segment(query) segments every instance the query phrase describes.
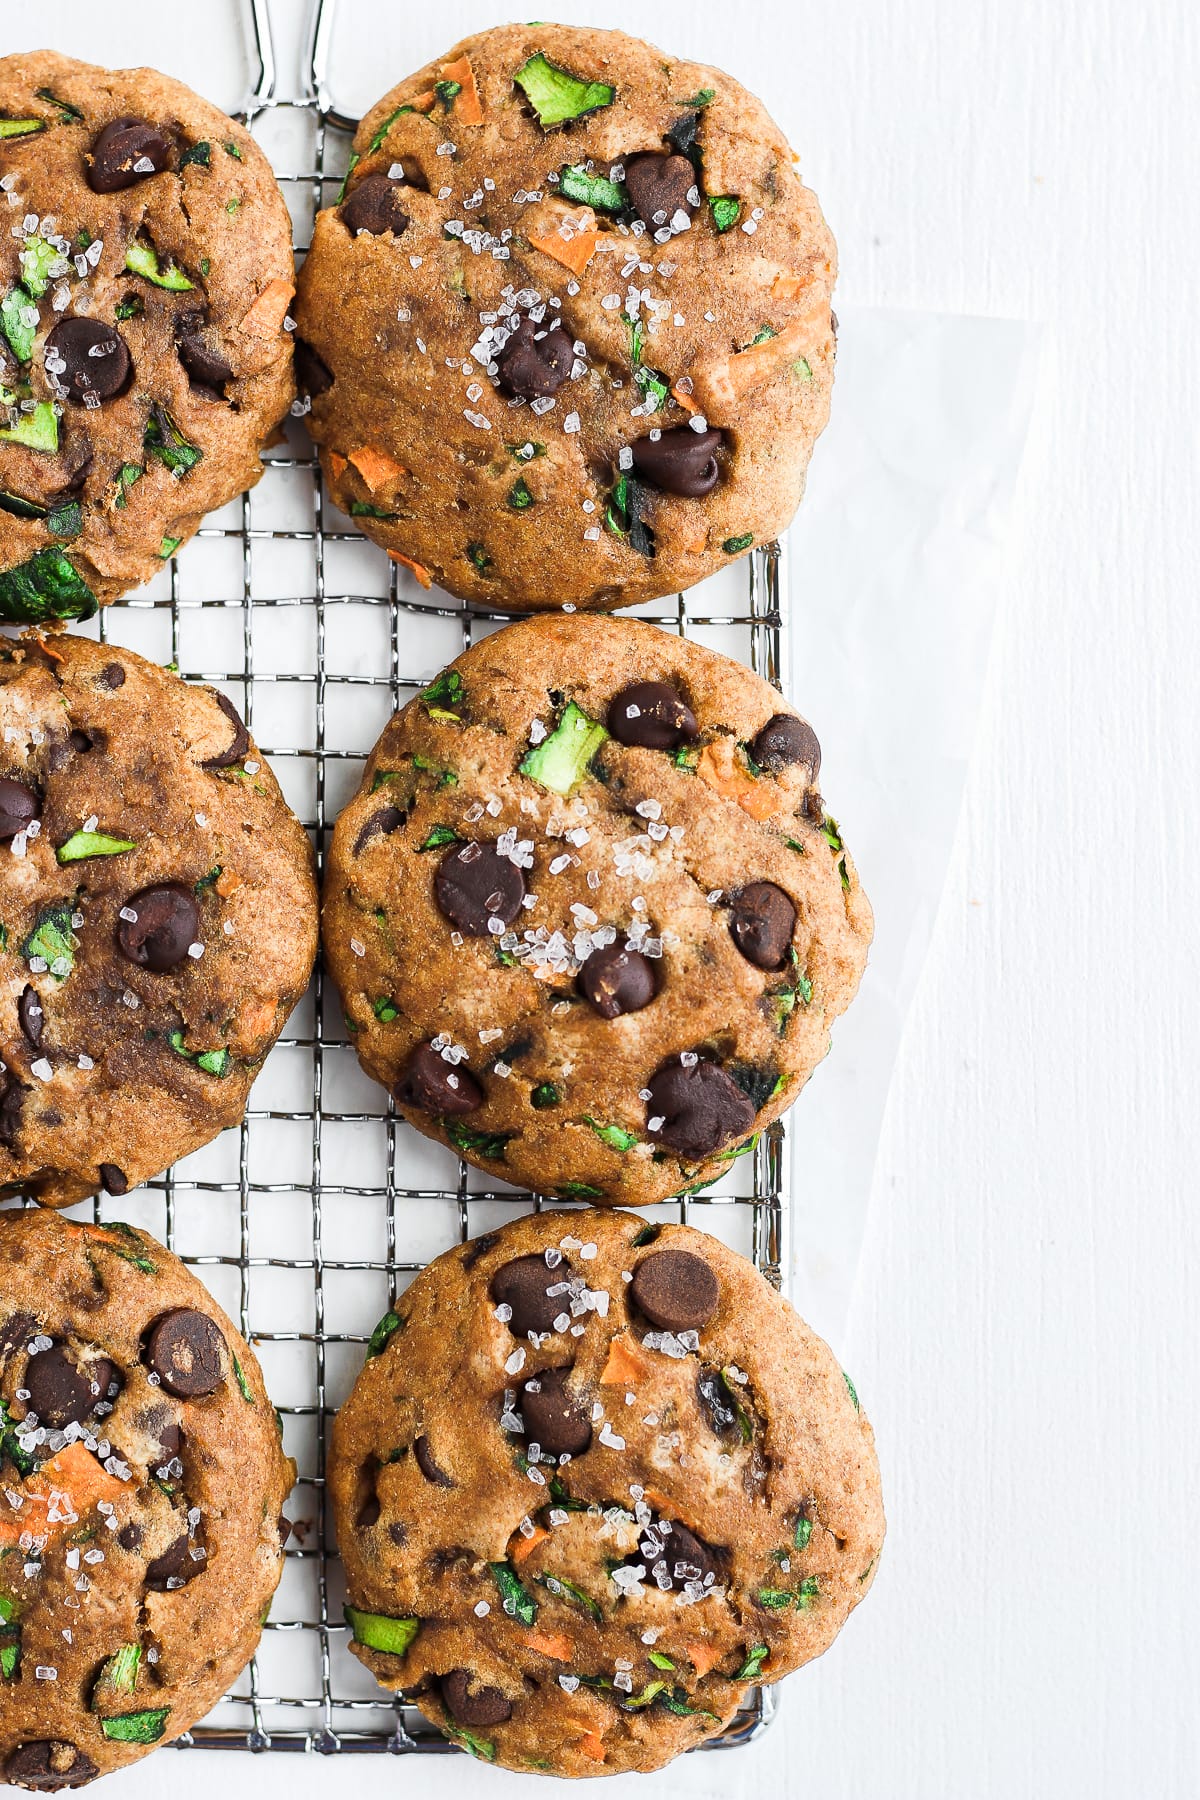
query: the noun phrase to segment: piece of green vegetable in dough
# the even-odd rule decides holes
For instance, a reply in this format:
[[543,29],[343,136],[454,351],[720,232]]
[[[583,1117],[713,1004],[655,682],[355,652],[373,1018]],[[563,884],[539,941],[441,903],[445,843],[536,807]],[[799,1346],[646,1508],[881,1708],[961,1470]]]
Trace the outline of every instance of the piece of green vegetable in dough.
[[531,1105],[537,1110],[543,1110],[557,1106],[561,1104],[562,1096],[560,1091],[556,1085],[550,1082],[544,1082],[535,1087],[532,1091],[530,1097]]
[[91,1706],[93,1712],[103,1711],[105,1701],[116,1695],[125,1696],[132,1694],[135,1690],[143,1652],[140,1644],[126,1644],[106,1661],[96,1682],[92,1697]]
[[544,131],[611,104],[615,96],[615,88],[603,82],[589,82],[553,64],[539,50],[513,76],[514,81],[526,95]]
[[163,1738],[170,1709],[137,1712],[101,1720],[101,1728],[104,1736],[113,1741],[145,1745],[154,1744]]
[[0,573],[0,621],[40,623],[50,619],[88,619],[96,612],[96,601],[91,591],[62,552],[54,547],[36,553],[31,559]]
[[[37,310],[32,295],[19,283],[11,289],[0,302],[0,325],[14,355],[21,364],[30,362],[38,325]],[[31,310],[34,315],[32,321],[27,317]]]
[[16,1681],[19,1675],[21,1655],[21,1640],[19,1630],[0,1630],[0,1680],[9,1681]]
[[583,165],[566,166],[560,174],[558,191],[569,198],[588,205],[597,210],[619,213],[630,204],[624,186],[608,178],[590,173]]
[[466,695],[461,676],[453,668],[441,672],[427,688],[422,691],[420,699],[430,717],[440,722],[462,723],[466,715]]
[[31,118],[21,119],[0,118],[0,139],[12,139],[30,136],[47,129],[45,120]]
[[162,463],[173,475],[184,476],[202,460],[203,452],[186,439],[170,412],[164,407],[155,404],[147,421],[144,434],[144,445],[149,457]]
[[47,528],[53,536],[68,542],[81,534],[82,528],[82,509],[79,501],[68,501],[57,505],[46,517]]
[[63,865],[95,857],[110,856],[124,853],[136,847],[134,841],[116,837],[99,831],[79,830],[55,851],[58,864]]
[[56,269],[59,264],[70,266],[62,252],[40,235],[25,239],[25,246],[19,256],[23,284],[30,295],[36,299],[46,293],[52,278],[51,271]]
[[760,1645],[752,1648],[737,1673],[735,1679],[756,1680],[761,1673],[764,1665],[769,1657],[769,1647],[765,1645]]
[[183,1031],[177,1031],[170,1034],[169,1041],[172,1049],[184,1059],[195,1063],[197,1067],[206,1073],[217,1078],[223,1078],[228,1075],[234,1060],[228,1047],[196,1054],[187,1048]]
[[494,1742],[482,1739],[463,1727],[456,1725],[447,1725],[445,1729],[448,1736],[453,1740],[460,1742],[471,1756],[490,1763],[495,1761],[496,1749]]
[[568,702],[554,731],[542,742],[529,750],[519,765],[519,771],[549,790],[565,796],[584,779],[588,765],[609,735],[605,727],[585,714],[574,702]]
[[46,909],[41,915],[22,948],[22,954],[28,962],[38,958],[44,962],[58,981],[64,980],[74,967],[74,953],[77,943],[71,927],[72,908],[67,902],[61,902]]
[[47,401],[37,402],[32,412],[20,414],[16,425],[11,428],[0,429],[0,441],[12,442],[40,452],[56,454],[58,450],[59,438],[58,418],[52,403]]
[[451,826],[441,824],[432,827],[422,844],[417,847],[417,854],[441,848],[460,841],[459,835]]
[[370,1360],[382,1353],[393,1335],[402,1327],[404,1321],[394,1310],[389,1309],[380,1320],[374,1329],[368,1342],[366,1353],[366,1360]]
[[741,202],[737,196],[709,196],[708,202],[713,222],[718,233],[723,234],[732,228],[736,223],[740,214]]
[[508,1563],[498,1562],[489,1565],[492,1574],[500,1593],[504,1611],[530,1628],[535,1624],[538,1610],[537,1603]]
[[754,535],[752,531],[725,539],[722,545],[723,552],[730,555],[735,555],[750,547],[754,541]]
[[485,1160],[500,1162],[505,1161],[506,1147],[514,1133],[486,1133],[473,1130],[458,1120],[443,1120],[443,1127],[452,1144],[464,1155],[481,1157]]
[[507,501],[510,508],[516,512],[527,510],[535,504],[534,498],[523,476],[519,478],[508,492]]
[[347,1604],[344,1609],[345,1618],[351,1629],[355,1642],[377,1651],[398,1656],[405,1654],[419,1632],[421,1621],[414,1617],[393,1617],[364,1611]]
[[619,1152],[626,1152],[635,1147],[638,1141],[637,1136],[614,1124],[602,1124],[589,1116],[585,1116],[583,1122],[590,1127],[597,1136],[610,1147]]
[[165,267],[161,263],[158,251],[149,241],[139,238],[130,243],[126,253],[125,267],[159,287],[173,291],[189,291],[195,286],[170,260]]

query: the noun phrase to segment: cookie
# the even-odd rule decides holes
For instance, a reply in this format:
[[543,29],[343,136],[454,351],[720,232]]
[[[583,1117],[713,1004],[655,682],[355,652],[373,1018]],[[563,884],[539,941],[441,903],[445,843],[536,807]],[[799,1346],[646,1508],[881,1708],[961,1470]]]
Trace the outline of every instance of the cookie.
[[730,1720],[756,1683],[776,1681],[826,1649],[872,1581],[885,1529],[871,1428],[832,1353],[749,1263],[707,1234],[610,1210],[530,1215],[438,1258],[401,1296],[372,1339],[366,1364],[334,1427],[329,1479],[347,1581],[353,1652],[386,1687],[401,1689],[459,1745],[510,1768],[576,1776],[658,1768]]
[[295,1477],[254,1355],[206,1290],[174,1255],[145,1233],[122,1224],[76,1225],[44,1212],[0,1212],[0,1782],[45,1791],[78,1786],[142,1757],[152,1745],[178,1737],[211,1709],[249,1661],[282,1571],[287,1524],[280,1514]]
[[645,622],[562,616],[521,622],[483,640],[454,663],[388,725],[333,836],[324,897],[324,946],[362,1065],[389,1089],[405,1119],[505,1180],[564,1197],[642,1204],[713,1181],[792,1100],[827,1048],[830,1024],[852,1000],[865,962],[872,918],[848,852],[816,789],[821,752],[814,732],[765,681],[726,657]]
[[472,37],[389,92],[362,120],[344,193],[319,215],[298,290],[298,376],[333,501],[417,577],[473,601],[522,610],[624,606],[690,586],[786,528],[800,500],[812,446],[827,421],[834,360],[834,241],[781,133],[754,96],[719,70],[673,58],[621,32],[542,24],[501,26]]
[[316,949],[317,910],[310,843],[229,700],[124,651],[71,636],[0,643],[0,1191],[29,1194],[48,1206],[68,1205],[98,1190],[120,1195],[241,1120],[251,1083],[308,980]]
[[262,471],[259,453],[288,409],[293,395],[291,346],[283,322],[294,286],[289,216],[269,165],[247,131],[180,83],[152,70],[109,71],[47,51],[0,58],[0,182],[9,205],[0,245],[0,620],[42,622],[85,617],[152,576],[210,512],[255,483]]

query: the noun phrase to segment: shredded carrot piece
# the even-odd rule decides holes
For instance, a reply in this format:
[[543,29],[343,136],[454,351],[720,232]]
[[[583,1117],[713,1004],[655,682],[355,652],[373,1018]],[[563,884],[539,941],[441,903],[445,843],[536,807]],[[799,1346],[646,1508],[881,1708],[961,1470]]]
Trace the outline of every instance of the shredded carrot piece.
[[510,1559],[515,1565],[523,1562],[529,1555],[535,1546],[549,1537],[550,1533],[546,1528],[536,1527],[527,1537],[520,1532],[516,1532],[510,1551]]
[[293,284],[283,277],[275,277],[259,294],[241,321],[241,329],[251,335],[266,338],[276,335],[282,328],[288,305],[294,292]]
[[45,1464],[20,1487],[25,1498],[25,1504],[16,1510],[6,1506],[0,1517],[0,1545],[10,1547],[18,1544],[26,1531],[36,1539],[48,1538],[75,1525],[102,1501],[115,1502],[127,1492],[125,1484],[109,1474],[81,1442],[74,1442]]
[[483,112],[472,68],[466,55],[443,67],[441,72],[444,79],[460,82],[461,92],[455,97],[453,108],[456,121],[465,125],[482,124]]
[[348,460],[358,471],[373,493],[384,487],[393,487],[408,473],[407,469],[385,453],[370,446],[362,446],[350,452]]
[[339,453],[329,450],[328,454],[331,477],[336,481],[340,481],[348,465],[348,459]]
[[770,291],[773,299],[793,299],[800,295],[808,284],[803,277],[781,271],[775,277]]
[[645,1376],[646,1366],[640,1357],[636,1355],[628,1333],[620,1332],[611,1340],[606,1363],[599,1378],[602,1384],[634,1386]]
[[699,406],[690,393],[681,391],[678,385],[671,387],[671,394],[680,406],[693,415],[699,411]]
[[224,868],[214,884],[215,890],[220,897],[226,898],[243,884],[243,878],[233,870]]
[[36,639],[38,646],[45,655],[58,662],[63,662],[65,659],[62,653],[53,647],[50,640],[38,634]]
[[685,1645],[688,1656],[699,1678],[705,1676],[720,1659],[720,1652],[714,1646],[700,1642]]
[[269,1001],[260,999],[254,1000],[248,999],[242,1003],[237,1012],[237,1036],[244,1041],[256,1041],[273,1028],[277,1008]]
[[436,101],[436,96],[433,90],[430,90],[407,103],[412,106],[413,110],[425,113],[431,111]]
[[593,1761],[603,1762],[606,1758],[603,1741],[599,1732],[595,1730],[590,1730],[579,1740],[579,1748],[582,1753]]
[[569,238],[564,237],[559,225],[541,233],[529,232],[529,241],[532,246],[557,261],[578,276],[584,272],[597,246],[598,232],[586,224],[586,219],[593,215],[583,214],[573,221],[571,215],[564,215],[564,222],[571,220],[577,227]]
[[704,747],[698,760],[696,772],[712,790],[737,804],[759,822],[768,818],[778,809],[778,794],[772,791],[771,784],[753,777],[736,764],[734,742],[728,738],[719,738]]
[[393,560],[409,568],[422,588],[429,589],[432,585],[432,578],[427,568],[417,561],[397,551],[388,550],[387,555]]
[[693,365],[693,390],[700,409],[711,422],[729,423],[739,403],[768,381],[785,373],[798,356],[815,354],[831,333],[830,316],[826,300],[814,300],[808,311],[793,318],[777,335],[735,353]]
[[572,1662],[573,1652],[571,1640],[568,1635],[537,1631],[529,1631],[523,1634],[526,1645],[531,1649],[551,1659],[567,1663]]

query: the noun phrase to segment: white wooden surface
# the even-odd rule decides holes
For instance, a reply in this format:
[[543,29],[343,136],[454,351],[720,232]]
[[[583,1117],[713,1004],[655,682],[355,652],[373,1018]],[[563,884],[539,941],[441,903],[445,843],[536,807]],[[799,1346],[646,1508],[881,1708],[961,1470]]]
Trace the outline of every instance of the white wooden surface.
[[[829,1656],[796,1680],[781,1725],[754,1751],[690,1760],[659,1779],[610,1783],[606,1794],[747,1796],[765,1788],[822,1800],[1118,1800],[1199,1792],[1196,1523],[1197,1009],[1200,765],[1194,674],[1200,661],[1195,296],[1200,267],[1196,129],[1200,44],[1195,8],[1178,0],[844,0],[838,5],[662,0],[642,11],[623,1],[597,10],[558,3],[555,15],[630,28],[729,68],[761,93],[796,145],[838,235],[846,303],[986,312],[1045,320],[1048,344],[1032,454],[1026,462],[984,725],[945,903],[893,1092],[871,1231],[845,1353],[875,1419],[887,1480],[892,1537],[875,1592]],[[207,10],[140,1],[61,0],[44,16],[5,6],[0,48],[52,43],[98,61],[154,61],[202,85]],[[209,1790],[218,1781],[317,1795],[419,1784],[421,1793],[515,1792],[515,1780],[449,1759],[415,1765],[220,1761],[162,1756],[111,1785],[126,1796]],[[503,16],[482,4],[393,8],[361,1],[381,42],[411,45],[392,68],[379,55],[380,87],[464,30]],[[897,770],[897,819],[921,802]]]

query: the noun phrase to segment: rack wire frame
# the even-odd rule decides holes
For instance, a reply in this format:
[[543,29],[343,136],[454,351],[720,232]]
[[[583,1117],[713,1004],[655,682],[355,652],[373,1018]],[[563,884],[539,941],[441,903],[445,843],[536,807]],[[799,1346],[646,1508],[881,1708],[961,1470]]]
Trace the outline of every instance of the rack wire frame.
[[[220,1277],[232,1285],[230,1310],[259,1353],[308,1349],[313,1379],[304,1399],[281,1405],[287,1447],[301,1462],[291,1513],[312,1509],[311,1535],[287,1547],[285,1581],[293,1602],[268,1620],[259,1652],[210,1720],[176,1740],[185,1749],[394,1754],[448,1752],[452,1747],[404,1698],[379,1691],[347,1652],[339,1598],[341,1573],[326,1502],[326,1435],[332,1415],[330,1362],[365,1344],[374,1317],[357,1320],[364,1330],[336,1330],[330,1320],[330,1281],[346,1272],[383,1278],[390,1299],[428,1260],[408,1250],[421,1209],[448,1207],[462,1243],[509,1213],[566,1202],[482,1185],[479,1174],[444,1151],[444,1185],[407,1185],[402,1176],[414,1137],[380,1093],[377,1112],[331,1105],[335,1059],[352,1058],[336,993],[318,964],[310,994],[271,1056],[295,1053],[311,1062],[311,1089],[286,1106],[256,1104],[257,1086],[236,1137],[236,1165],[222,1176],[171,1169],[139,1195],[146,1223],[212,1286]],[[331,701],[343,685],[385,690],[393,712],[426,684],[430,670],[412,665],[410,627],[427,620],[449,621],[464,650],[488,629],[518,615],[463,604],[436,590],[426,595],[390,564],[384,592],[339,591],[327,577],[333,546],[361,543],[360,533],[328,523],[319,462],[302,430],[292,430],[286,450],[269,455],[261,489],[282,478],[309,483],[308,525],[279,530],[254,523],[252,495],[241,496],[236,523],[209,522],[197,536],[240,548],[241,593],[201,597],[184,592],[178,559],[170,560],[169,593],[138,593],[101,615],[94,629],[107,641],[146,611],[168,615],[171,661],[179,667],[185,623],[196,609],[240,612],[240,658],[219,669],[180,667],[181,674],[229,689],[254,730],[255,689],[274,682],[312,684],[313,728],[306,740],[260,744],[278,773],[286,758],[310,765],[312,806],[304,822],[323,857],[338,805],[330,800],[331,777],[363,762],[371,741],[342,745],[330,717]],[[289,202],[305,196],[313,212],[329,202],[341,180],[356,119],[339,109],[329,81],[336,0],[314,0],[308,45],[307,91],[295,99],[278,99],[269,0],[241,0],[255,77],[241,116],[252,129],[283,112],[304,117],[312,151],[304,167],[275,170]],[[777,1122],[717,1191],[683,1197],[646,1214],[716,1228],[734,1212],[756,1266],[779,1288],[786,1272],[785,1131]],[[775,544],[755,549],[745,563],[745,599],[728,610],[700,610],[705,588],[632,613],[685,635],[701,629],[709,642],[745,644],[754,670],[780,687],[784,645],[785,547]],[[328,667],[330,616],[342,606],[382,608],[389,624],[387,672],[351,676]],[[256,618],[279,606],[312,612],[316,657],[307,672],[269,672],[255,666]],[[252,1134],[270,1124],[307,1129],[312,1168],[307,1183],[258,1179]],[[308,1203],[311,1254],[261,1255],[254,1248],[254,1212],[289,1196]],[[327,1227],[338,1205],[365,1202],[383,1210],[385,1254],[378,1258],[337,1256],[326,1249]],[[274,597],[258,592],[255,546],[282,541],[312,547],[313,591]],[[311,1330],[270,1328],[261,1318],[255,1284],[268,1272],[311,1276]],[[385,1138],[385,1175],[374,1184],[352,1183],[343,1178],[328,1144],[336,1126],[360,1127]],[[235,1242],[194,1254],[181,1241],[181,1216],[191,1202],[233,1209]],[[757,1688],[725,1730],[704,1744],[706,1750],[741,1745],[759,1737],[776,1713],[775,1691]],[[272,1642],[303,1638],[305,1678],[272,1679]],[[97,1222],[114,1216],[114,1203],[99,1195],[91,1204]]]

